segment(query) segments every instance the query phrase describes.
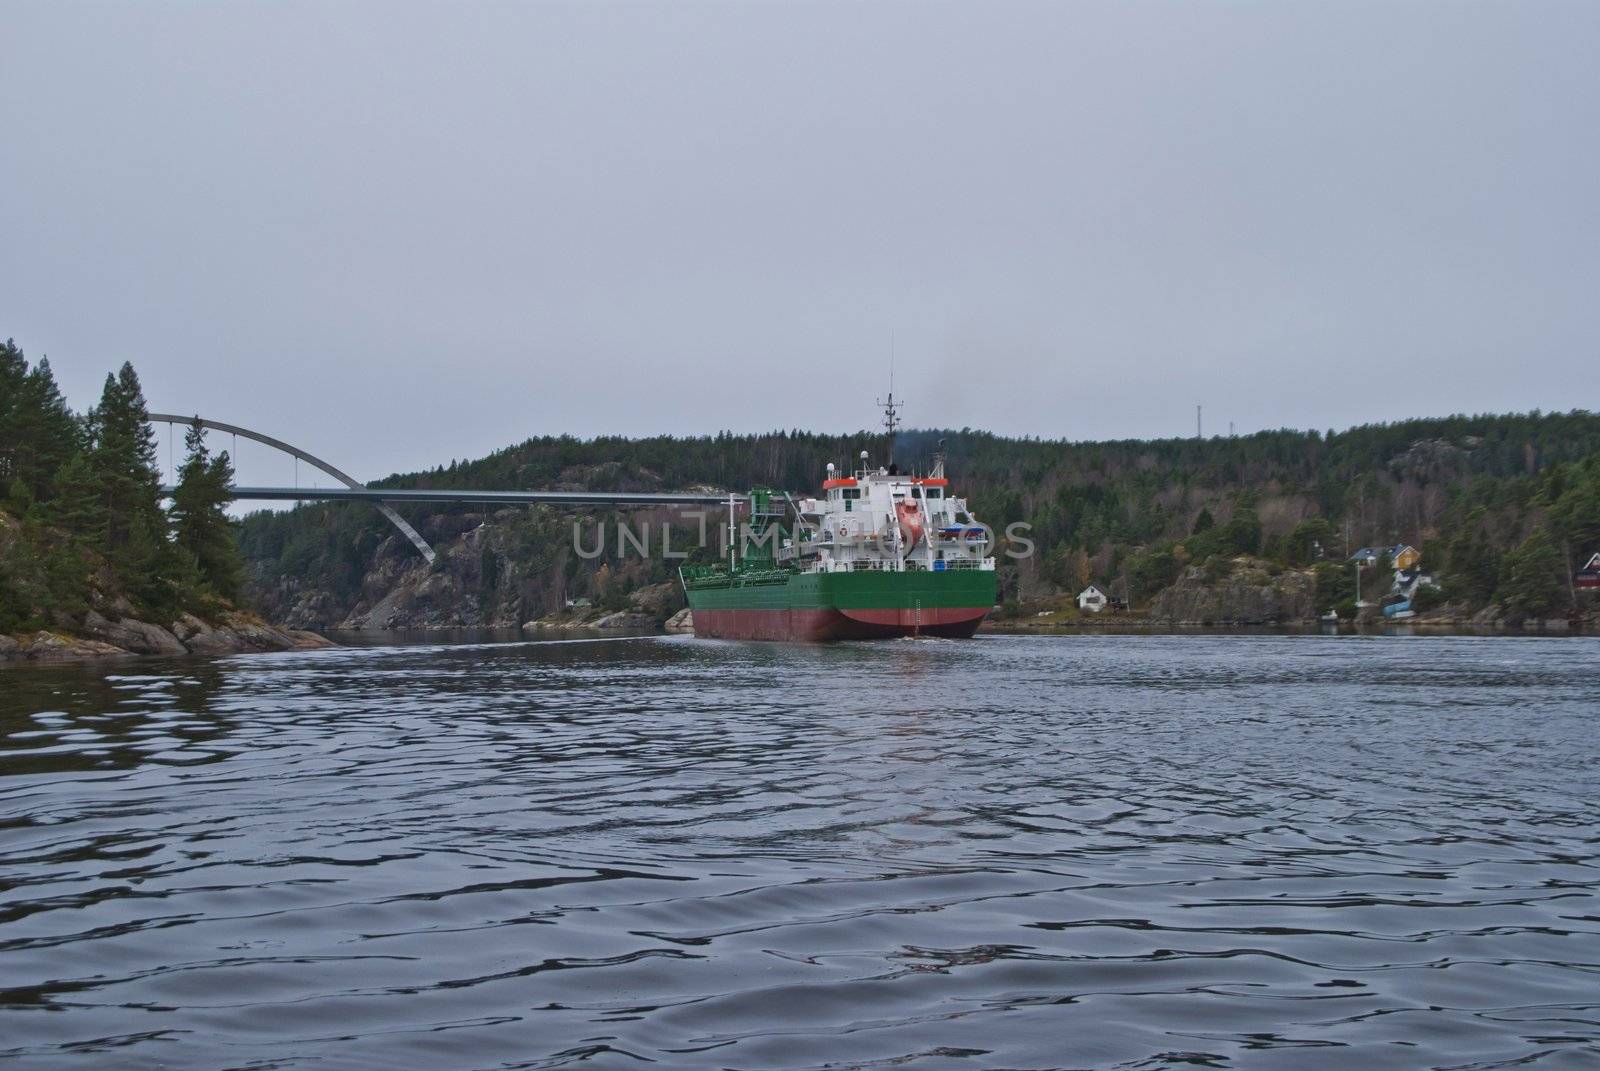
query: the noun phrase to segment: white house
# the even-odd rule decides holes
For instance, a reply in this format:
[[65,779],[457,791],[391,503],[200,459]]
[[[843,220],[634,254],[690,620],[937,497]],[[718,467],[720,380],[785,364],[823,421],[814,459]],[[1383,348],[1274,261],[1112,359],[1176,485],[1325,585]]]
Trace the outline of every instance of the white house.
[[1096,587],[1091,585],[1077,595],[1077,604],[1080,610],[1097,613],[1105,608],[1107,601],[1107,596]]

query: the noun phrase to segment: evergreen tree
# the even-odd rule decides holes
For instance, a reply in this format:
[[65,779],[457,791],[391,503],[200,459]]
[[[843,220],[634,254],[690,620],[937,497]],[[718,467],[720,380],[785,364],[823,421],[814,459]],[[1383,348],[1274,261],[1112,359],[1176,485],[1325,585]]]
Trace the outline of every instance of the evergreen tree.
[[1287,537],[1283,545],[1283,556],[1288,565],[1308,565],[1320,559],[1338,545],[1339,531],[1325,518],[1317,517],[1300,522]]
[[8,488],[19,481],[32,501],[43,501],[52,496],[54,475],[81,446],[81,430],[54,381],[48,360],[43,358],[29,371],[24,355],[11,339],[0,346],[0,487]]
[[100,403],[91,412],[87,423],[90,437],[89,466],[94,480],[98,483],[105,520],[104,550],[114,554],[129,545],[140,525],[148,529],[150,520],[161,517],[159,497],[160,473],[157,463],[157,447],[148,423],[148,412],[137,376],[130,363],[124,363],[118,374],[106,378]]
[[168,538],[166,517],[160,506],[160,476],[155,439],[148,425],[148,412],[137,375],[130,364],[125,363],[116,376],[107,376],[100,401],[88,418],[88,467],[99,498],[102,539],[99,548],[107,556],[114,579],[147,618],[162,623],[173,620],[190,587],[183,560]]
[[20,445],[20,437],[16,431],[17,413],[21,404],[28,372],[27,364],[22,352],[9,338],[0,348],[0,486],[9,486],[17,476],[17,455]]
[[1479,509],[1447,544],[1445,563],[1446,586],[1453,596],[1462,599],[1472,606],[1485,606],[1492,599],[1499,584],[1500,559],[1486,530],[1487,514]]
[[219,597],[232,601],[237,598],[242,585],[243,569],[234,524],[226,514],[226,507],[232,500],[233,469],[226,450],[212,458],[207,447],[203,430],[197,419],[185,435],[185,461],[179,470],[170,512],[176,545],[193,557],[200,581]]
[[158,511],[155,515],[139,511],[131,520],[126,542],[113,562],[121,588],[133,601],[141,618],[163,624],[173,622],[200,581],[192,558],[176,549],[169,539],[165,519]]
[[69,459],[82,449],[82,426],[67,405],[54,379],[48,359],[42,357],[28,375],[25,386],[23,433],[29,444],[19,475],[30,487],[37,501],[47,501],[54,493],[54,476]]
[[1503,561],[1499,597],[1508,612],[1514,617],[1536,616],[1550,613],[1562,607],[1568,600],[1564,566],[1559,552],[1543,531],[1535,533],[1515,549],[1507,553]]
[[1572,466],[1563,479],[1553,482],[1548,509],[1553,527],[1571,564],[1579,565],[1600,548],[1600,454],[1579,465]]
[[1315,607],[1320,613],[1332,609],[1338,611],[1342,617],[1354,617],[1356,612],[1355,598],[1356,578],[1354,564],[1325,561],[1316,564],[1313,569],[1315,588]]
[[44,508],[44,522],[61,530],[81,545],[98,549],[105,545],[107,537],[105,503],[98,480],[85,451],[73,455],[54,477],[55,495]]
[[43,622],[35,613],[45,600],[36,545],[16,533],[17,524],[0,512],[0,634],[38,628]]
[[1235,509],[1233,515],[1223,529],[1224,535],[1224,548],[1238,554],[1255,554],[1260,551],[1262,539],[1262,526],[1255,508],[1243,505]]

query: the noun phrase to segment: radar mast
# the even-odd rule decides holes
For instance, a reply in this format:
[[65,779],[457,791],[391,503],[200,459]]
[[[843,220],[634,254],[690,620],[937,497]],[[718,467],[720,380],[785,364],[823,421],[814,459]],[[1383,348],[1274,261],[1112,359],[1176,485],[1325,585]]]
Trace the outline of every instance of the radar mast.
[[887,399],[878,399],[876,404],[884,410],[884,421],[888,442],[888,464],[893,467],[894,461],[894,448],[896,432],[902,422],[899,416],[899,408],[904,402],[896,402],[893,391],[893,368],[891,364],[891,377],[890,388]]

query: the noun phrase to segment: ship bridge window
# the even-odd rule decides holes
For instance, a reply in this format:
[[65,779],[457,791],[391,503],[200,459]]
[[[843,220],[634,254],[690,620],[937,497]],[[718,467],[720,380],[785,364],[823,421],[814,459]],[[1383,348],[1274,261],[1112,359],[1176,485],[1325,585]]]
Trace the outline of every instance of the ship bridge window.
[[859,488],[847,488],[843,490],[843,497],[847,500],[857,500],[861,497],[861,492]]
[[942,498],[942,488],[934,487],[930,487],[926,489],[926,494],[929,499],[938,499]]

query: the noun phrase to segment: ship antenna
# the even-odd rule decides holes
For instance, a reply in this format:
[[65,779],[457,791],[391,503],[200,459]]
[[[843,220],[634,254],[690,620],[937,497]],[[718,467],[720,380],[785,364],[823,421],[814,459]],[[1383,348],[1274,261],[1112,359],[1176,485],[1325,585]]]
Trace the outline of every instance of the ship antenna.
[[893,360],[891,357],[891,367],[890,388],[887,399],[878,399],[876,404],[884,410],[884,425],[886,430],[888,442],[888,463],[892,466],[894,462],[894,447],[896,431],[901,423],[898,410],[903,403],[895,400],[893,389]]

